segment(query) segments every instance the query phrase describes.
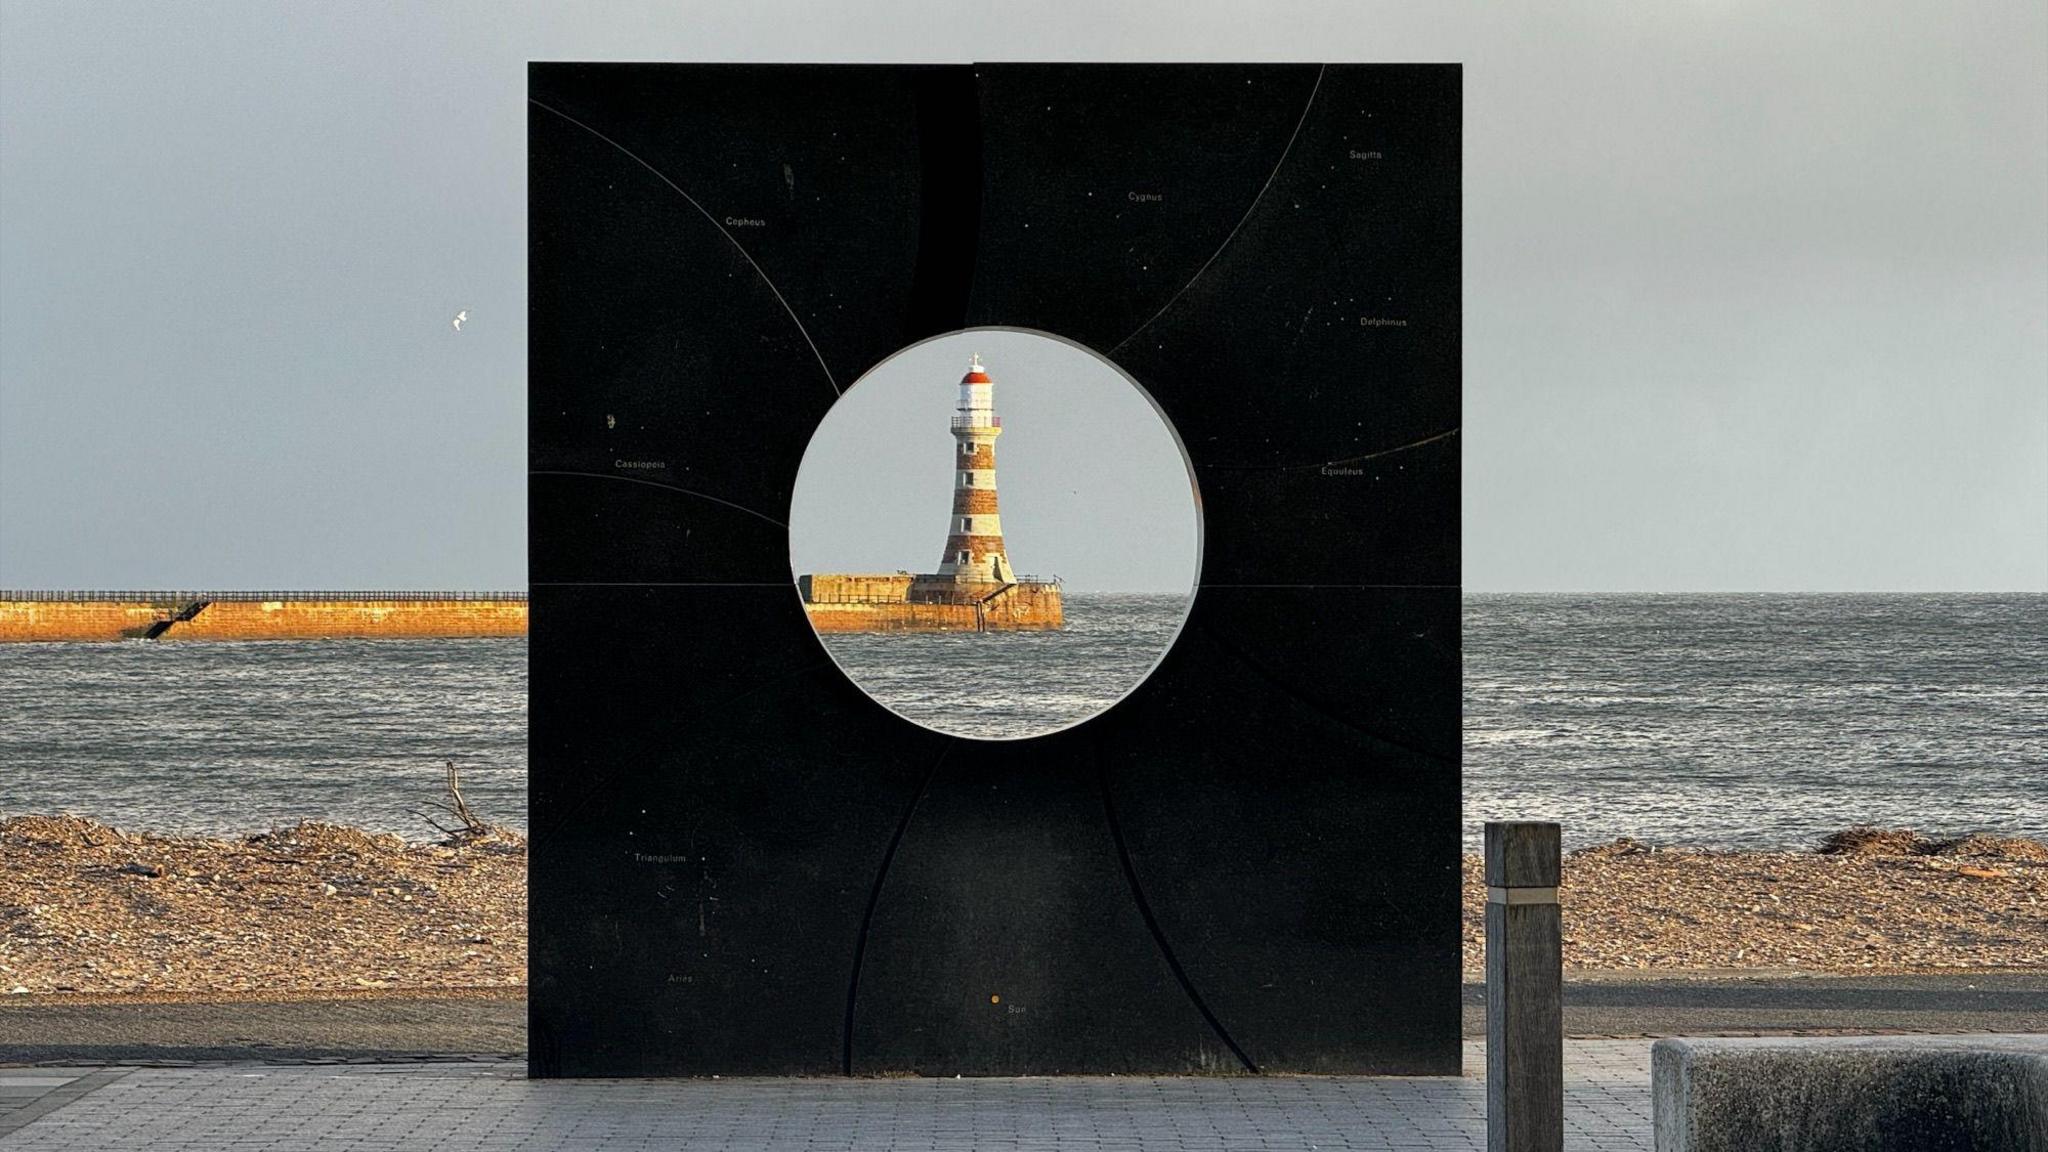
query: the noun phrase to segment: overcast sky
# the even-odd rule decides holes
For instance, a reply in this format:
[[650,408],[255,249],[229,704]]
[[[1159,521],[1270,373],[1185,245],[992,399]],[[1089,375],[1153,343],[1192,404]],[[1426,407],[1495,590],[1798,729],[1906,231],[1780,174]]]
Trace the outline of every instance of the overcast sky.
[[1199,552],[1196,495],[1181,446],[1148,398],[1115,368],[1086,350],[1045,336],[1015,331],[977,330],[935,338],[898,353],[865,375],[836,403],[813,436],[799,472],[789,519],[794,572],[935,572],[944,552],[955,480],[955,443],[949,428],[970,354],[979,354],[992,382],[994,405],[1005,427],[995,445],[1001,522],[1008,557],[1017,574],[1062,578],[1071,591],[1186,593],[1195,586]]
[[2048,589],[2048,5],[1944,3],[1216,4],[657,4],[605,6],[0,3],[0,587],[524,587],[524,63],[530,59],[941,61],[1036,59],[1456,60],[1465,62],[1465,573],[1470,590]]

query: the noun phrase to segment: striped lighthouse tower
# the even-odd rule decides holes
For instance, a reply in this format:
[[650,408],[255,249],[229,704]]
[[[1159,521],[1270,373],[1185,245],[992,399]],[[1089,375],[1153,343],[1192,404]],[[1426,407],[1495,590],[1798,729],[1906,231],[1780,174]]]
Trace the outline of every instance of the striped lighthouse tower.
[[950,426],[956,443],[954,499],[944,553],[937,575],[958,585],[1014,583],[1015,576],[1006,555],[998,508],[993,444],[1002,431],[1000,418],[994,412],[991,379],[975,355],[960,384],[957,407]]

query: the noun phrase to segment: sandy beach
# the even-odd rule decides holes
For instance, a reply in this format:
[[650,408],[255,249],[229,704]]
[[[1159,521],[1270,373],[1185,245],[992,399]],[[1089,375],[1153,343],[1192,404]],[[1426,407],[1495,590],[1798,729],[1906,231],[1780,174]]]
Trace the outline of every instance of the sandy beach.
[[[501,832],[462,843],[416,843],[313,822],[236,839],[142,836],[74,817],[27,816],[0,821],[0,994],[61,996],[340,993],[380,990],[515,989],[526,983],[525,842]],[[1658,849],[1625,839],[1568,855],[1562,889],[1567,971],[1875,973],[2048,969],[2048,844],[1983,837],[1941,843],[1894,832],[1836,834],[1828,851],[1756,853]],[[1482,973],[1483,892],[1478,858],[1464,860],[1465,952],[1468,979]]]

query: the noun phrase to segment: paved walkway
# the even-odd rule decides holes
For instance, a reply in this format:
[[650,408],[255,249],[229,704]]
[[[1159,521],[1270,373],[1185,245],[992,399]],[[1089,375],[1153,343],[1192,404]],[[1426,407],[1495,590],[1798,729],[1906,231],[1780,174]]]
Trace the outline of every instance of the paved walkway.
[[[1484,1149],[1483,1045],[1467,1042],[1465,1078],[1275,1077],[644,1081],[528,1081],[523,1064],[509,1062],[0,1069],[0,1151],[15,1152],[356,1149],[491,1152],[516,1149],[696,1149],[758,1152],[948,1152],[987,1149],[1021,1152],[1198,1152],[1230,1150]],[[1580,1152],[1650,1149],[1649,1040],[1567,1042],[1567,1148]]]
[[[0,996],[0,1063],[142,1064],[170,1059],[207,1062],[409,1057],[451,1052],[494,1053],[513,1060],[526,1050],[524,988],[454,994],[419,991],[299,998],[153,1001],[142,997]],[[1576,973],[1565,983],[1565,1034],[1585,1038],[1773,1032],[2048,1032],[2048,971],[1889,977],[1831,977],[1759,972],[1683,976],[1669,973]],[[1484,985],[1464,986],[1464,1035],[1484,1036]]]

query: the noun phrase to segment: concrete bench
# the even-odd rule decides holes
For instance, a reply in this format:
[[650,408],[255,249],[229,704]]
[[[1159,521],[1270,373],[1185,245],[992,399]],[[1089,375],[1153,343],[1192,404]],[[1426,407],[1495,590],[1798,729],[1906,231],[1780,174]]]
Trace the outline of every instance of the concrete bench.
[[1983,1036],[1836,1038],[1668,1039],[1657,1041],[1651,1053],[1656,1152],[1877,1152],[1951,1150],[2048,1152],[2048,1036]]

